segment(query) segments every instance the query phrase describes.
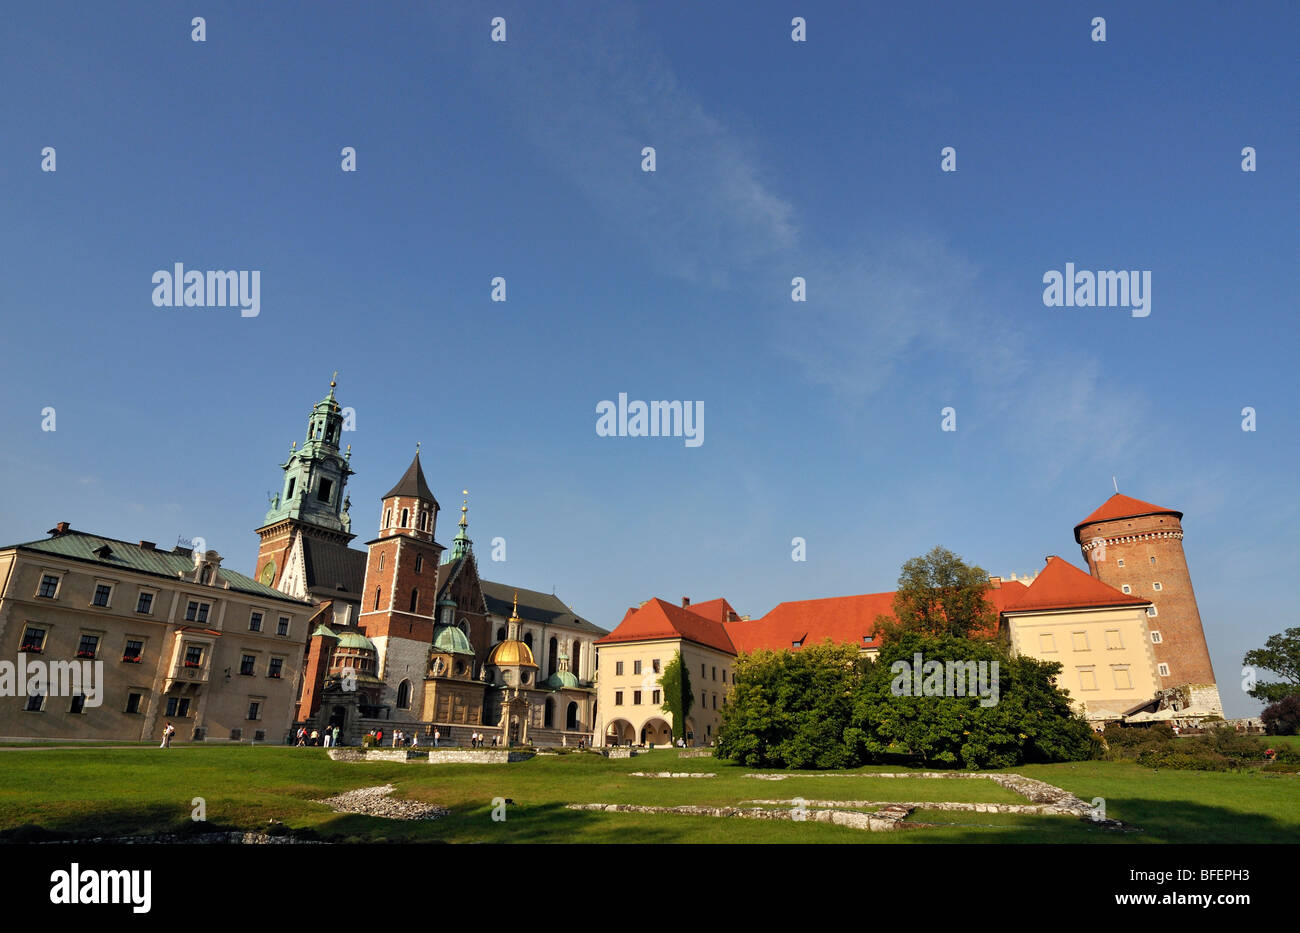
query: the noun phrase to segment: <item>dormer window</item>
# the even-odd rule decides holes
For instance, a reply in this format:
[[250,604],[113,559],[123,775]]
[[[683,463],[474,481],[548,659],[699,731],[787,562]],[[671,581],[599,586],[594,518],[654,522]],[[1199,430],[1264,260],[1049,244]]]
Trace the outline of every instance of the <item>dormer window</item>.
[[210,584],[212,577],[212,566],[206,563],[201,570],[200,581],[203,584]]

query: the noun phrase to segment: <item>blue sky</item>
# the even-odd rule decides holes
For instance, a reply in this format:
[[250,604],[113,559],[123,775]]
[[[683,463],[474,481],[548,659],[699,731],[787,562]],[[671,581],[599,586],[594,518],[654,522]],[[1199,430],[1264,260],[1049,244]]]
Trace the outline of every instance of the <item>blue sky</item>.
[[[236,569],[251,573],[258,526],[286,453],[337,369],[341,402],[357,410],[351,494],[359,541],[377,526],[380,496],[404,471],[417,441],[444,514],[438,538],[450,542],[461,487],[471,489],[471,528],[489,577],[556,593],[606,628],[647,597],[726,597],[755,616],[784,600],[892,589],[902,561],[941,543],[995,574],[1038,572],[1049,553],[1082,564],[1071,529],[1113,490],[1185,511],[1185,546],[1227,712],[1244,716],[1259,707],[1238,690],[1240,655],[1296,621],[1296,392],[1297,10],[1293,4],[933,4],[900,9],[864,4],[204,3],[193,6],[22,4],[0,22],[0,299],[9,351],[0,374],[0,540],[38,539],[57,521],[125,539],[202,535]],[[188,268],[261,270],[261,312],[153,307],[151,275],[180,261]],[[1070,261],[1081,269],[1151,270],[1152,312],[1044,307],[1042,275]],[[628,397],[704,401],[706,442],[595,436],[596,403]],[[808,42],[790,41],[791,16],[807,17]],[[487,563],[488,541],[506,539],[506,563]],[[808,302],[790,302],[792,277],[808,279]],[[957,148],[957,172],[940,172],[941,147]],[[191,42],[191,16],[207,18],[207,42]],[[507,42],[488,40],[494,15],[507,18]],[[1094,15],[1107,17],[1107,42],[1089,41]],[[42,147],[56,147],[57,172],[39,171]],[[342,147],[356,147],[358,172],[340,171]],[[642,146],[656,147],[657,172],[640,171]],[[1242,147],[1256,147],[1258,172],[1241,172]],[[489,301],[495,275],[507,278],[508,301]],[[1242,407],[1257,409],[1258,431],[1241,431]],[[807,561],[791,561],[792,537],[807,539]],[[943,407],[956,409],[957,431],[939,430]],[[44,407],[57,409],[57,431],[40,430]]]

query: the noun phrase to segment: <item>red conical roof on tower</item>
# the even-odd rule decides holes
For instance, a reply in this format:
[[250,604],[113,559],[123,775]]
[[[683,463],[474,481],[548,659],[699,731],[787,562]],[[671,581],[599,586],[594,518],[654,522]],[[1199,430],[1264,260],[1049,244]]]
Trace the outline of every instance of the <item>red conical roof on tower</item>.
[[1076,541],[1080,541],[1079,529],[1089,524],[1097,522],[1157,514],[1172,514],[1181,520],[1183,513],[1175,510],[1165,508],[1127,496],[1116,493],[1085,519],[1076,525],[1074,530]]

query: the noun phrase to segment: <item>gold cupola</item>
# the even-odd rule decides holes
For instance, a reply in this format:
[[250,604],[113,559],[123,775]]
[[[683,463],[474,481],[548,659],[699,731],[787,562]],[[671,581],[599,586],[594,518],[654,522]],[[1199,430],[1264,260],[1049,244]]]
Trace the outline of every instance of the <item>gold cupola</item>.
[[514,606],[511,617],[508,621],[507,638],[495,646],[489,655],[488,663],[500,668],[509,667],[526,667],[537,668],[530,647],[518,638],[521,619],[517,615],[518,596],[516,591],[514,598]]

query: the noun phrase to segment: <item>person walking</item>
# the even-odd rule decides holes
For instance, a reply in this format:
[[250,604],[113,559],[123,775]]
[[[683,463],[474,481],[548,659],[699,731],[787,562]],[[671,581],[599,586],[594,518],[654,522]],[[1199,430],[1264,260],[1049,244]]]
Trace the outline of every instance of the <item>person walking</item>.
[[339,744],[340,730],[338,726],[334,726],[332,730],[332,734],[333,744],[336,748]]
[[173,725],[168,721],[162,734],[162,741],[159,748],[170,748],[172,739],[176,731]]
[[440,736],[440,732],[436,727],[433,734],[434,736],[434,747],[437,748],[439,744]]

